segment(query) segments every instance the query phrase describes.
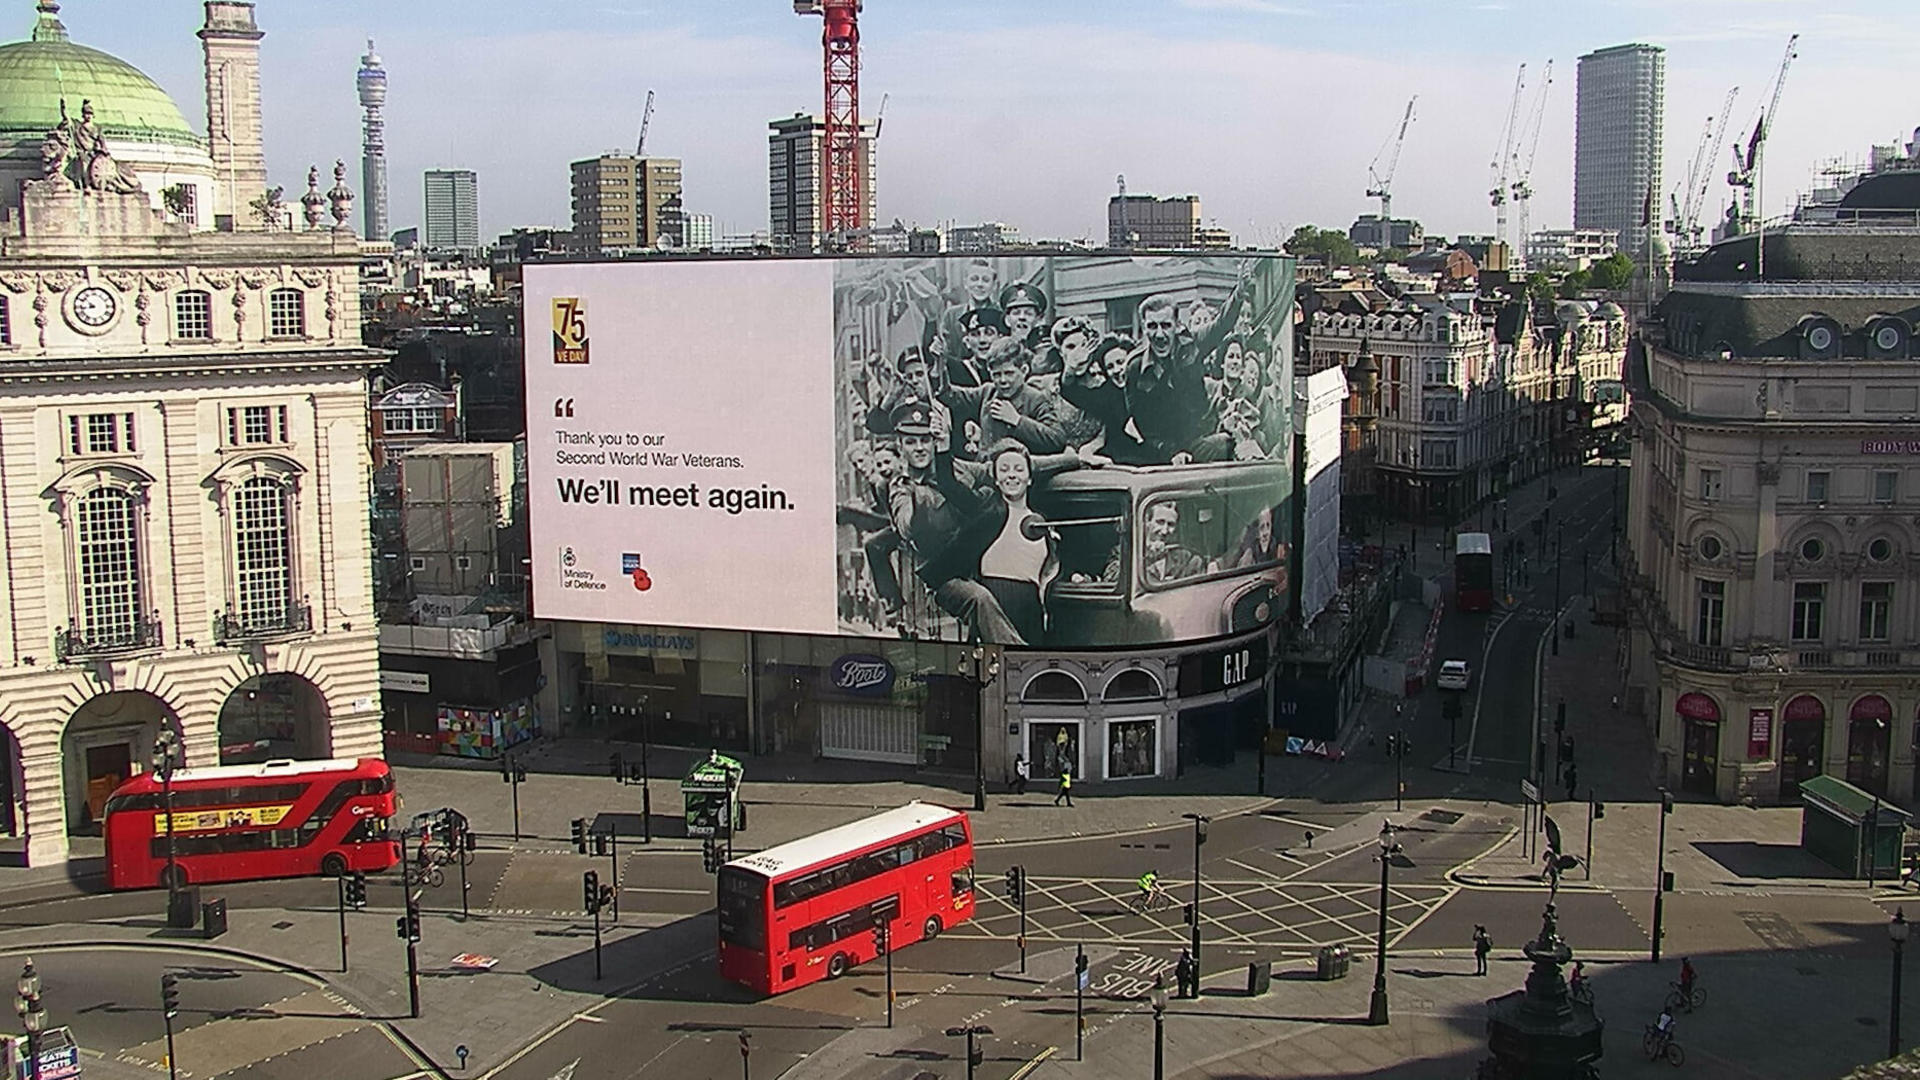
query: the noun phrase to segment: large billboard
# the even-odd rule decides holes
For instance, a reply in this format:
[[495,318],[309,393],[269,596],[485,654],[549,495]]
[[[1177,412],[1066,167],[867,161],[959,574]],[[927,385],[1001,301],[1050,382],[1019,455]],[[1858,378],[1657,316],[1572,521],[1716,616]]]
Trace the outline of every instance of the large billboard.
[[551,618],[1076,648],[1203,639],[1260,627],[1286,609],[1292,434],[1292,262],[1282,256],[1225,254],[896,256],[825,259],[674,259],[528,266],[525,273],[530,511],[536,615]]

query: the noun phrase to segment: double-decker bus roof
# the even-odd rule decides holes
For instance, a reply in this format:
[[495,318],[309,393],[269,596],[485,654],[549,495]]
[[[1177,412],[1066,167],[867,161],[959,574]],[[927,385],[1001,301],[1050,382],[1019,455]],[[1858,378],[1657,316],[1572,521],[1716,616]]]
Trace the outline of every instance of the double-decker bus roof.
[[1492,551],[1490,535],[1483,532],[1459,533],[1456,543],[1456,555],[1473,555],[1480,554],[1491,555]]
[[827,863],[855,851],[931,827],[961,820],[964,816],[957,810],[923,802],[915,802],[732,860],[727,865],[746,869],[773,879],[788,873]]
[[[176,786],[198,782],[230,781],[244,779],[264,779],[350,771],[361,768],[367,763],[367,759],[327,759],[305,760],[276,759],[267,762],[238,765],[180,769],[173,773],[171,783]],[[156,788],[160,781],[150,770],[137,775],[134,780],[150,780]]]

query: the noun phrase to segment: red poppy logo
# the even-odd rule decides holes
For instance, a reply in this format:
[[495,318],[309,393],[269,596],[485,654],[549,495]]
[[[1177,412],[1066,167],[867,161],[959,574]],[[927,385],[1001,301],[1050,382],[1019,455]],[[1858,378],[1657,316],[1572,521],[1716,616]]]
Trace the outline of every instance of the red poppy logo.
[[653,586],[650,576],[644,568],[635,568],[631,574],[631,579],[636,590],[645,592]]

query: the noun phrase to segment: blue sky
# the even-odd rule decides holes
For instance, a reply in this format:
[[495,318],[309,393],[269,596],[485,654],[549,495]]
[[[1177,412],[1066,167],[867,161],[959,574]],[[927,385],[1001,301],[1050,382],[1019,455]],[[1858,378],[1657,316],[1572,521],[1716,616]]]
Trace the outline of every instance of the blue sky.
[[[871,0],[862,16],[864,115],[889,98],[880,153],[880,218],[922,223],[1008,221],[1030,236],[1099,236],[1116,173],[1136,192],[1201,194],[1204,214],[1248,242],[1272,243],[1303,221],[1342,227],[1364,209],[1367,168],[1413,94],[1421,97],[1394,185],[1396,214],[1417,216],[1438,233],[1493,232],[1488,171],[1519,63],[1529,64],[1529,98],[1548,57],[1555,73],[1533,172],[1535,228],[1570,223],[1574,72],[1578,54],[1625,41],[1667,46],[1667,187],[1682,179],[1705,122],[1731,86],[1741,86],[1729,131],[1750,129],[1791,32],[1804,35],[1768,148],[1767,205],[1781,211],[1825,158],[1864,156],[1870,143],[1910,139],[1920,114],[1903,58],[1920,49],[1920,24],[1910,0],[1350,0],[1028,0]],[[687,208],[712,214],[725,232],[766,228],[766,121],[820,105],[819,20],[796,17],[787,0],[259,0],[269,166],[275,182],[298,188],[307,164],[346,158],[356,184],[360,125],[353,76],[370,33],[389,68],[388,139],[394,227],[418,222],[421,170],[438,166],[474,167],[480,174],[482,226],[490,235],[519,224],[567,224],[567,161],[632,145],[647,89],[659,93],[648,150],[684,158]],[[196,1],[191,0],[68,0],[61,13],[75,40],[130,60],[170,91],[192,124],[205,126]],[[17,28],[0,35],[24,36],[32,4],[15,0]]]

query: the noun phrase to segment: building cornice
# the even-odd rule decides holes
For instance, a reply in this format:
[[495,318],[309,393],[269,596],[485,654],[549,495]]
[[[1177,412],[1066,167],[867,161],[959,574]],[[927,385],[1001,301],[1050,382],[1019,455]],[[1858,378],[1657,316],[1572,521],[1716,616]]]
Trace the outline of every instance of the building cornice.
[[66,359],[0,360],[0,385],[41,384],[82,380],[92,383],[153,379],[182,380],[232,377],[237,374],[270,374],[371,371],[384,365],[393,355],[392,351],[360,347],[344,349],[289,350],[272,352],[216,352],[189,356],[169,355],[97,356]]

